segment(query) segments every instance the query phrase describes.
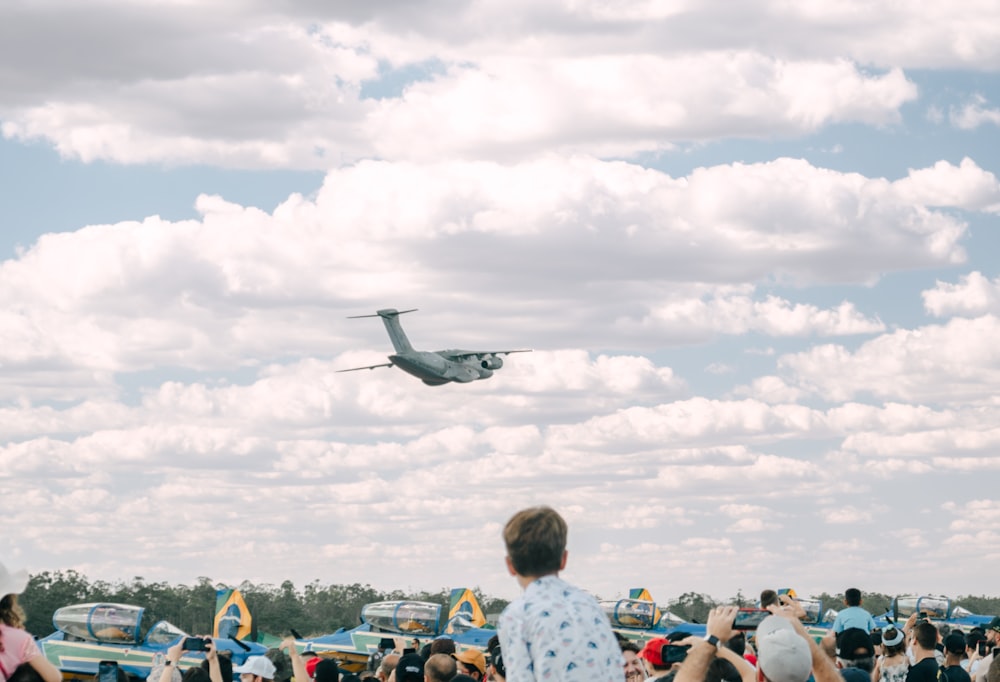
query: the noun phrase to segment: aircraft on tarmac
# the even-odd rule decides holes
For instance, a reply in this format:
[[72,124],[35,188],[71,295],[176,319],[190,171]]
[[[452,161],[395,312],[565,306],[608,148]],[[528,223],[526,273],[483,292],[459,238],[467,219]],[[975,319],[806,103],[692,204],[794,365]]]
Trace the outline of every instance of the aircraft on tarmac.
[[503,367],[503,360],[498,356],[530,351],[529,349],[488,351],[451,350],[431,351],[418,351],[413,348],[405,334],[398,319],[399,315],[417,310],[415,309],[400,311],[391,308],[378,310],[374,315],[352,316],[348,319],[381,317],[396,352],[388,357],[391,362],[337,371],[344,372],[395,366],[420,379],[427,385],[435,386],[451,382],[465,383],[491,377],[494,371]]
[[[43,654],[61,671],[65,680],[94,680],[102,662],[112,662],[132,678],[146,678],[170,646],[190,635],[167,621],[158,621],[144,634],[142,628],[143,607],[116,603],[86,603],[58,608],[52,618],[57,631],[38,641]],[[219,613],[213,638],[219,653],[230,656],[234,664],[242,664],[251,655],[265,655],[267,648],[257,643],[242,641],[251,626],[250,615],[243,604],[243,614],[230,609],[229,616],[241,620],[245,627],[219,632]],[[185,652],[178,665],[182,669],[199,666],[205,654],[192,649]],[[224,600],[226,608],[233,606],[232,601]]]
[[664,637],[674,632],[685,632],[699,636],[704,635],[706,625],[691,623],[670,612],[660,609],[646,588],[631,588],[628,599],[623,599],[599,602],[611,622],[612,630],[621,636],[642,646],[651,639]]
[[986,627],[993,617],[989,615],[977,614],[953,603],[948,597],[939,595],[902,595],[893,598],[890,608],[885,614],[875,617],[876,626],[884,629],[890,625],[901,627],[912,614],[917,613],[935,623],[946,623],[954,629],[967,631],[974,627]]
[[343,671],[356,672],[375,667],[385,653],[393,647],[395,638],[402,638],[408,646],[419,649],[438,638],[444,637],[453,640],[457,651],[472,649],[484,651],[490,639],[496,634],[496,630],[490,627],[473,592],[465,587],[451,590],[449,610],[436,603],[408,600],[393,600],[366,604],[361,611],[362,624],[352,629],[342,628],[335,633],[306,640],[300,640],[295,644],[324,657],[333,657]]

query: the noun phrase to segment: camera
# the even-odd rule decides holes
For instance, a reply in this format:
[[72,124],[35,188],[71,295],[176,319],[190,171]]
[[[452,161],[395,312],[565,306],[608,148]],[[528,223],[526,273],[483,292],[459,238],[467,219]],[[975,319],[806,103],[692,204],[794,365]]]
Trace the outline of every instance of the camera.
[[181,648],[187,651],[207,651],[207,641],[205,638],[193,637],[186,637]]

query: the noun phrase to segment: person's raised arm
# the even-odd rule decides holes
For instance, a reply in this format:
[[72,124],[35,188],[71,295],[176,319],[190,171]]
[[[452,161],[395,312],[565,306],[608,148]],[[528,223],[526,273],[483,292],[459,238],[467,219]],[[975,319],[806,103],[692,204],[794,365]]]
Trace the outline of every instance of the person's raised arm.
[[807,617],[807,613],[806,612],[797,599],[787,594],[778,595],[779,602],[781,606],[787,606],[791,608],[796,618],[801,620]]
[[183,654],[183,644],[184,638],[182,637],[173,645],[167,649],[166,660],[162,670],[159,682],[172,682],[172,671],[177,668],[179,662]]
[[706,637],[715,637],[714,643],[708,640],[695,637],[689,637],[684,640],[691,644],[684,662],[675,678],[675,682],[703,682],[707,670],[718,650],[718,642],[729,640],[733,636],[732,625],[739,607],[731,606],[715,607],[709,612],[706,624]]
[[289,636],[282,640],[279,649],[286,649],[291,660],[295,682],[308,682],[310,679],[305,667],[305,663],[297,649],[295,637]]
[[206,646],[206,650],[205,657],[208,662],[209,676],[212,682],[223,682],[221,670],[218,658],[218,651],[214,640],[205,636]]

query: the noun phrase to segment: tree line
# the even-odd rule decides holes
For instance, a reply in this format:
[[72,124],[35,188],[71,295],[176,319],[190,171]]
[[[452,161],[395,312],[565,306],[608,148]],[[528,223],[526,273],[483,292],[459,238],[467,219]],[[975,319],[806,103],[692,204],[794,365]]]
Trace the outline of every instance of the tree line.
[[[211,634],[214,623],[216,591],[228,587],[201,576],[194,585],[171,585],[164,582],[147,582],[142,576],[119,582],[91,581],[74,570],[34,573],[19,600],[27,614],[26,630],[37,636],[45,636],[53,632],[52,617],[56,609],[73,604],[93,602],[114,602],[144,607],[143,627],[147,629],[160,620],[165,620],[192,634]],[[380,591],[367,584],[326,585],[313,581],[300,590],[289,580],[279,586],[242,583],[238,586],[253,616],[257,632],[281,637],[295,631],[306,638],[331,633],[342,627],[351,628],[359,625],[362,607],[371,602],[406,599],[437,603],[448,609],[450,591],[407,593],[400,591]],[[703,593],[687,592],[677,598],[658,605],[689,621],[704,623],[710,608],[725,604],[753,607],[758,596],[741,593],[721,601]],[[952,598],[952,603],[978,614],[1000,614],[1000,597],[970,596]],[[878,593],[864,593],[864,607],[877,617],[890,609],[892,596]],[[472,590],[486,615],[499,613],[509,602],[485,595],[477,588]],[[824,609],[842,609],[844,595],[824,593],[812,597],[822,600]]]
[[[27,615],[26,629],[37,637],[46,636],[55,630],[51,620],[56,609],[73,604],[96,602],[119,603],[145,607],[141,625],[146,630],[160,620],[166,620],[189,633],[210,634],[213,628],[217,590],[230,587],[201,576],[194,585],[173,585],[163,582],[148,582],[142,576],[119,582],[91,581],[75,570],[34,573],[19,600]],[[451,591],[407,593],[398,590],[387,592],[362,584],[324,585],[314,580],[299,591],[291,581],[285,581],[279,586],[241,583],[238,588],[253,616],[255,629],[259,632],[281,637],[295,631],[305,637],[329,634],[342,627],[351,628],[359,625],[362,607],[371,602],[408,599],[438,603],[447,609]],[[508,604],[506,600],[492,598],[472,589],[485,613],[498,612]]]

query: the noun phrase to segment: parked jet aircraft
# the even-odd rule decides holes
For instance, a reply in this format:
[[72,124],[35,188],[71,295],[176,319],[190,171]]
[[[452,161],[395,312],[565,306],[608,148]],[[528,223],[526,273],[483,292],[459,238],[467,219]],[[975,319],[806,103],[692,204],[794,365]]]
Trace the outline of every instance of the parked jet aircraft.
[[[145,679],[150,673],[158,654],[162,656],[169,647],[188,634],[166,621],[157,621],[143,637],[141,626],[144,607],[112,603],[90,603],[66,606],[57,610],[52,619],[57,631],[39,640],[42,652],[62,673],[66,680],[91,680],[95,678],[101,661],[114,661],[120,668],[133,677]],[[228,653],[235,664],[242,664],[249,655],[265,655],[267,648],[258,644],[245,642],[229,637],[220,637],[217,632],[213,638],[220,653]],[[186,652],[178,664],[183,670],[200,664],[205,654],[196,652]]]
[[477,351],[462,350],[418,351],[413,348],[405,334],[398,319],[399,315],[417,310],[415,309],[400,311],[391,308],[378,310],[374,315],[352,316],[348,319],[381,317],[396,352],[388,357],[391,362],[337,371],[344,372],[395,366],[433,386],[453,382],[465,383],[491,377],[494,371],[503,367],[503,360],[498,356],[531,351],[526,349],[517,350]]
[[876,626],[883,628],[897,624],[899,628],[913,613],[922,613],[934,623],[945,623],[954,628],[969,630],[974,627],[985,627],[992,619],[991,615],[975,614],[960,606],[954,605],[948,597],[939,595],[903,595],[893,598],[889,612],[875,618]]
[[661,610],[653,600],[648,590],[644,588],[632,588],[627,599],[600,602],[611,623],[612,629],[621,636],[642,646],[650,639],[665,637],[672,632],[684,632],[700,636],[705,634],[705,625],[689,622],[668,611]]
[[490,638],[496,634],[495,630],[487,626],[486,618],[473,592],[463,587],[451,590],[449,610],[445,612],[440,604],[428,602],[404,600],[385,601],[366,604],[361,611],[362,624],[352,629],[342,628],[334,633],[306,640],[300,640],[295,644],[303,650],[310,650],[321,656],[334,658],[341,669],[352,672],[359,672],[379,661],[384,653],[383,643],[400,637],[419,648],[440,637],[453,639],[458,651],[469,649],[484,650]]

